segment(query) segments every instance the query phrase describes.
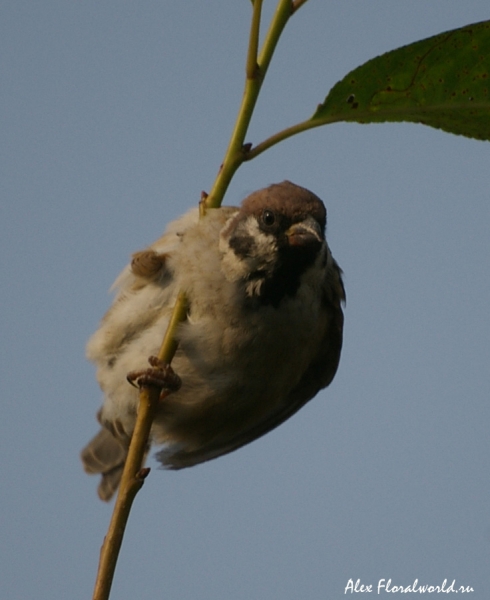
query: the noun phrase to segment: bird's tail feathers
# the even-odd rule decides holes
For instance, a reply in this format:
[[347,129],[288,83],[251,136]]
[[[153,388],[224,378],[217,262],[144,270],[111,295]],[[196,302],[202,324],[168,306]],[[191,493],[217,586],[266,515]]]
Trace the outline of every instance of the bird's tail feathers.
[[85,471],[89,474],[101,474],[102,476],[98,489],[98,494],[102,501],[109,501],[117,490],[121,479],[123,469],[127,455],[127,447],[123,446],[107,429],[102,428],[99,432],[87,445],[81,452],[81,458]]

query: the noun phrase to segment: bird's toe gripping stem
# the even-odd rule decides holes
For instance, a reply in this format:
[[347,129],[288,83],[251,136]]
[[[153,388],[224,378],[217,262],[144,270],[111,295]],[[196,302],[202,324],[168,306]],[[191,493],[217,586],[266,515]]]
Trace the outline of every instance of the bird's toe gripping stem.
[[160,360],[156,356],[151,356],[148,360],[150,368],[131,371],[127,374],[127,379],[129,383],[135,387],[158,387],[161,391],[161,398],[165,397],[170,393],[178,391],[182,383],[180,377],[175,373],[170,365]]

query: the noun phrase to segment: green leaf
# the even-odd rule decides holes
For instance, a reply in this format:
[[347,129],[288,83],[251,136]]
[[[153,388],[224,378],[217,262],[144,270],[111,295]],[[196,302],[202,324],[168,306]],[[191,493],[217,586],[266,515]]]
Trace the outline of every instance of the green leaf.
[[336,84],[310,120],[318,125],[340,121],[353,121],[361,123],[369,123],[393,121],[406,121],[425,124],[453,133],[490,141],[490,21],[485,21],[441,34],[400,48],[373,59],[352,71],[341,81]]

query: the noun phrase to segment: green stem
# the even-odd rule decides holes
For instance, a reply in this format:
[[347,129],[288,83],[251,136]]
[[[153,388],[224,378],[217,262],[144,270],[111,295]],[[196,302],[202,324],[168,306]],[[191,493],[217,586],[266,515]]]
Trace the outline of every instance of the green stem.
[[[261,51],[258,56],[259,35],[262,0],[253,0],[253,11],[247,56],[245,89],[234,129],[220,170],[209,195],[202,203],[200,214],[204,214],[206,208],[219,207],[232,177],[240,165],[251,158],[244,141],[262,84],[278,41],[285,26],[293,12],[307,0],[279,0]],[[132,504],[135,497],[142,485],[147,472],[141,470],[148,445],[148,440],[154,415],[160,399],[160,389],[143,387],[140,390],[138,414],[127,457],[117,498],[108,532],[102,547],[93,600],[108,600],[119,553]],[[170,364],[177,348],[175,337],[177,325],[185,319],[188,305],[185,294],[180,292],[173,310],[172,315],[159,352],[159,359]],[[259,153],[255,148],[255,156]]]
[[360,113],[356,113],[356,118],[347,119],[344,115],[316,118],[313,117],[289,127],[274,134],[250,149],[248,151],[245,158],[246,161],[252,160],[262,153],[280,142],[300,133],[317,127],[342,121],[346,122],[359,120],[364,115]]
[[263,152],[282,141],[297,134],[325,123],[319,123],[310,119],[285,129],[271,136],[262,142],[250,149],[246,155],[245,160],[251,160],[255,158]]
[[232,135],[221,167],[213,186],[206,201],[207,208],[216,208],[220,206],[230,182],[236,171],[243,162],[248,159],[247,152],[244,142],[261,87],[279,38],[292,12],[292,0],[280,0],[277,6],[255,66],[252,68],[252,61],[256,54],[256,46],[258,38],[258,23],[260,19],[262,0],[254,0],[252,24],[247,57],[247,73],[244,92]]
[[283,30],[292,14],[293,8],[293,3],[289,0],[280,0],[279,2],[272,20],[270,24],[268,32],[264,41],[262,49],[258,58],[258,63],[259,67],[262,72],[262,79],[264,78],[276,47]]
[[[314,128],[339,122],[357,122],[372,123],[376,122],[380,123],[391,120],[398,121],[410,121],[409,117],[413,116],[413,121],[416,122],[418,117],[421,121],[425,115],[429,115],[433,112],[441,112],[447,109],[447,104],[442,104],[438,105],[426,106],[422,108],[416,106],[412,108],[402,107],[389,107],[382,109],[378,109],[375,114],[376,121],[373,118],[373,111],[368,108],[354,112],[356,115],[350,116],[343,113],[319,117],[314,116],[309,119],[289,127],[274,134],[247,151],[245,158],[246,161],[252,160],[265,151],[282,141],[295,135]],[[451,110],[461,109],[462,111],[467,110],[468,106],[467,102],[460,103],[451,103]],[[472,103],[472,109],[485,109],[486,105],[483,101],[481,104],[476,103]]]
[[249,44],[247,56],[246,73],[247,79],[251,79],[255,76],[257,67],[257,61],[259,41],[260,24],[262,4],[263,0],[255,0],[253,6],[253,10],[250,35],[249,38]]
[[141,388],[138,415],[124,468],[120,486],[108,531],[101,549],[98,571],[92,600],[108,600],[119,553],[121,547],[126,526],[134,498],[141,487],[149,470],[143,471],[141,469],[147,449],[147,442],[155,412],[159,402],[160,392],[157,388]]
[[[135,429],[132,436],[112,517],[101,551],[98,572],[93,596],[93,600],[108,600],[118,558],[125,530],[134,498],[141,487],[149,470],[141,472],[147,449],[149,435],[154,416],[160,401],[160,389],[153,387],[141,387],[139,395],[139,405]],[[163,362],[170,363],[175,353],[177,346],[174,335],[177,324],[184,320],[187,310],[187,301],[184,293],[179,293],[158,357]]]
[[185,320],[188,308],[188,303],[185,295],[182,291],[178,297],[174,306],[172,313],[158,356],[159,360],[165,363],[170,364],[176,351],[178,343],[175,339],[175,332],[179,323]]

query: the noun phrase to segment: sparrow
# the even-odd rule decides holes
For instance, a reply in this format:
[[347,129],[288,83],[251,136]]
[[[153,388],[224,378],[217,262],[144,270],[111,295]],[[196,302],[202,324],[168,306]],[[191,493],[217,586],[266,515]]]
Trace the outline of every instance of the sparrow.
[[186,294],[188,305],[187,318],[177,328],[178,348],[171,365],[182,383],[160,403],[151,431],[151,444],[163,445],[156,458],[168,469],[188,468],[231,452],[267,433],[292,416],[335,377],[342,347],[344,289],[341,272],[325,240],[326,208],[315,194],[286,180],[250,194],[239,207],[209,208],[201,219],[197,207],[170,224],[162,237],[146,250],[134,254],[130,265],[125,268],[113,286],[117,291],[114,302],[87,346],[87,358],[96,364],[98,379],[105,401],[97,416],[102,428],[80,453],[86,473],[102,475],[97,494],[107,502],[118,488],[138,410],[138,391],[126,381],[128,372],[146,369],[148,357],[158,353],[176,299],[181,290]]

